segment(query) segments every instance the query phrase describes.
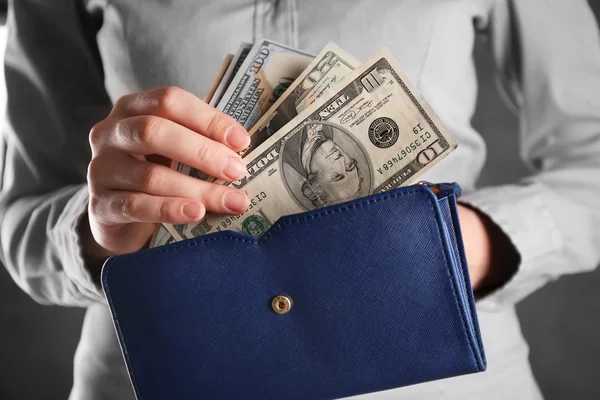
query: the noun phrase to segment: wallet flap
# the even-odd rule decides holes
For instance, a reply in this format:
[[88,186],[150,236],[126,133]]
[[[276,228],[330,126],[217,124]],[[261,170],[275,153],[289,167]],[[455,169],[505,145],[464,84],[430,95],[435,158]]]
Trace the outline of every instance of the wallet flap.
[[[438,199],[428,187],[415,185],[280,219],[259,239],[227,230],[178,243],[109,259],[103,268],[102,279],[120,341],[138,399],[257,398],[338,398],[484,370],[485,364],[462,245],[457,246],[455,226],[443,216]],[[280,294],[292,299],[289,312],[281,314],[274,311],[271,300]]]

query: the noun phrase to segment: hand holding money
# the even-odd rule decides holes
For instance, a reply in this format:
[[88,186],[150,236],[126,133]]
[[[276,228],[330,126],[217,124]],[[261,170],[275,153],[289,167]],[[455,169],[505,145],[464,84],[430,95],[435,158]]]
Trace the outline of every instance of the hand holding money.
[[[311,104],[307,104],[302,111],[245,157],[247,173],[242,179],[233,182],[215,181],[223,185],[244,190],[250,198],[249,208],[241,215],[227,216],[211,213],[197,223],[176,226],[164,225],[177,240],[189,238],[221,230],[234,230],[255,236],[263,235],[279,217],[351,200],[409,184],[456,148],[456,142],[387,50],[382,50],[355,70],[350,65],[344,72],[340,84],[319,96],[314,96]],[[286,92],[276,104],[277,110],[267,112],[267,116],[278,110],[285,101]]]
[[[95,126],[90,137],[94,154],[88,176],[90,195],[88,234],[84,232],[86,258],[104,259],[108,256],[137,250],[143,246],[158,221],[165,224],[154,232],[152,247],[220,230],[234,230],[256,236],[263,234],[280,216],[309,210],[409,184],[453,150],[456,143],[389,53],[383,50],[362,65],[334,44],[330,44],[313,60],[302,52],[300,58],[290,54],[299,64],[295,67],[290,62],[260,70],[247,67],[247,56],[265,57],[264,49],[280,49],[279,54],[294,53],[294,49],[263,41],[258,45],[243,44],[235,56],[227,56],[203,102],[191,94],[176,88],[159,89],[127,96],[119,100],[109,117]],[[502,254],[516,254],[503,233],[475,211],[458,205],[473,287],[493,286],[511,274],[513,270],[492,267],[491,256],[499,246]],[[171,158],[173,170],[145,161],[144,155],[157,154]],[[226,160],[240,161],[236,153],[246,150],[245,166],[237,172],[228,170]],[[251,144],[247,133],[236,123],[241,117],[256,123],[249,130],[255,136]],[[232,118],[206,104],[228,106]],[[244,86],[249,73],[255,74],[254,85]],[[285,85],[273,87],[272,82],[284,75]],[[229,90],[233,83],[239,90]]]
[[90,134],[92,158],[88,171],[89,194],[89,229],[88,256],[99,258],[138,250],[146,243],[157,223],[185,224],[200,220],[206,211],[227,214],[238,214],[247,209],[249,201],[244,192],[237,189],[195,179],[161,165],[148,162],[143,156],[156,154],[180,161],[212,176],[227,180],[238,180],[246,171],[245,166],[237,152],[245,148],[250,142],[247,132],[232,118],[210,106],[190,93],[178,88],[168,87],[125,96],[118,100],[109,116],[94,126]]
[[[258,84],[247,88],[245,99],[257,99],[257,92],[267,101],[230,102],[240,91],[225,96],[232,82],[239,84],[252,69],[241,69],[254,46],[244,43],[237,55],[226,57],[204,101],[181,89],[163,88],[126,96],[119,100],[109,116],[95,126],[90,135],[93,153],[88,175],[90,197],[88,223],[83,224],[84,255],[88,261],[102,260],[111,255],[135,251],[144,246],[153,229],[152,248],[219,230],[234,230],[256,236],[263,235],[280,216],[341,202],[414,182],[418,176],[438,162],[457,146],[453,139],[389,53],[384,50],[362,65],[337,46],[330,44],[301,71],[288,66],[273,69],[291,74],[285,87],[265,93]],[[490,255],[495,245],[509,242],[500,231],[475,212],[459,205],[465,245],[473,287],[491,286],[510,275],[512,270],[491,267]],[[252,115],[256,122],[249,131],[256,136],[252,142],[235,118]],[[236,153],[246,150],[245,167],[239,169],[238,177],[223,160],[240,160]],[[144,155],[160,155],[172,159],[172,169],[145,161]],[[239,112],[230,117],[206,104],[236,104]],[[503,246],[502,254],[517,254],[508,246]],[[272,104],[268,110],[255,105],[259,104]],[[266,40],[261,46],[276,46]],[[156,222],[164,223],[158,230]]]

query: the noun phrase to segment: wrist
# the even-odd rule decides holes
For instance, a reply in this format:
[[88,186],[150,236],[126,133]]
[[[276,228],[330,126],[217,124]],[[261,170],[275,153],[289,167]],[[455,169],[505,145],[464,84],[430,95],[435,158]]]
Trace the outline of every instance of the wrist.
[[474,208],[459,204],[458,209],[468,267],[473,290],[478,294],[486,294],[507,282],[517,270],[520,260],[520,256],[510,239],[487,215]]
[[94,282],[99,286],[102,266],[108,257],[114,255],[101,246],[95,239],[91,230],[88,213],[86,211],[80,219],[78,227],[78,232],[80,240],[82,256],[84,260],[86,269],[90,274]]
[[80,220],[78,230],[82,246],[82,251],[84,258],[94,260],[104,260],[113,255],[114,255],[99,244],[96,240],[91,230],[88,213],[85,213]]

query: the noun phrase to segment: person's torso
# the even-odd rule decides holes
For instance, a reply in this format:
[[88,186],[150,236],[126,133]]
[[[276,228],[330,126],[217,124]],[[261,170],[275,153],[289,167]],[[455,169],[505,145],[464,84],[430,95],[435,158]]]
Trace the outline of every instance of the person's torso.
[[[310,0],[97,0],[88,0],[88,9],[99,8],[105,19],[97,38],[104,70],[106,88],[113,102],[125,94],[159,86],[177,85],[201,97],[207,90],[225,54],[234,53],[242,42],[251,42],[264,37],[317,54],[327,42],[333,41],[362,61],[384,45],[391,51],[455,137],[459,145],[458,149],[443,161],[443,167],[434,168],[422,178],[431,181],[457,181],[467,191],[472,190],[485,160],[485,147],[481,137],[469,126],[476,100],[476,78],[472,60],[474,33],[473,21],[484,14],[489,1],[455,0],[370,0],[338,1]],[[366,399],[417,399],[448,398],[474,399],[487,398],[502,399],[522,395],[534,399],[539,397],[527,360],[527,347],[521,335],[514,310],[510,308],[496,312],[480,312],[480,324],[490,368],[488,372],[362,396]],[[89,308],[75,364],[75,385],[70,399],[127,399],[133,396],[109,314],[104,304]]]
[[396,57],[413,82],[419,87],[459,144],[459,148],[444,161],[445,168],[434,168],[422,178],[433,181],[458,181],[469,192],[484,163],[485,151],[483,141],[469,125],[476,99],[476,78],[471,60],[474,33],[473,22],[483,17],[490,1],[456,0],[363,0],[341,1],[303,0],[233,0],[229,1],[157,0],[114,0],[103,2],[99,7],[97,1],[91,0],[87,8],[101,7],[104,20],[97,39],[104,70],[106,88],[113,102],[125,94],[155,87],[171,85],[179,86],[202,98],[226,53],[234,53],[241,43],[266,38],[316,54],[331,40],[362,61],[385,45]]

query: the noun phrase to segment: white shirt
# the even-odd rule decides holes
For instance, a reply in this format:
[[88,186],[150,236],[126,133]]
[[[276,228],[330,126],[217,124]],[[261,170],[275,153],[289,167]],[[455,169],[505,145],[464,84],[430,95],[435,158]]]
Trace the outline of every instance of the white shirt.
[[[164,85],[177,85],[202,97],[224,55],[235,51],[240,43],[266,37],[316,54],[330,40],[362,60],[384,45],[390,49],[459,143],[458,150],[422,178],[432,182],[457,181],[464,189],[462,200],[485,212],[510,238],[522,257],[518,272],[507,284],[478,303],[478,314],[488,362],[488,372],[361,396],[365,399],[541,399],[527,360],[528,351],[514,309],[514,303],[559,275],[593,269],[600,261],[600,209],[597,202],[600,191],[600,51],[597,24],[585,0],[317,0],[93,0],[53,1],[19,0],[11,3],[6,63],[9,120],[0,140],[1,179],[0,206],[0,258],[17,283],[39,303],[89,307],[76,357],[72,399],[132,399],[133,394],[102,291],[84,266],[76,227],[87,206],[86,168],[90,158],[88,134],[92,125],[107,116],[113,102],[124,94]],[[520,183],[476,189],[476,181],[486,159],[486,145],[470,123],[475,108],[477,88],[472,53],[476,33],[489,35],[507,96],[520,118],[521,157],[531,166],[531,175]]]

